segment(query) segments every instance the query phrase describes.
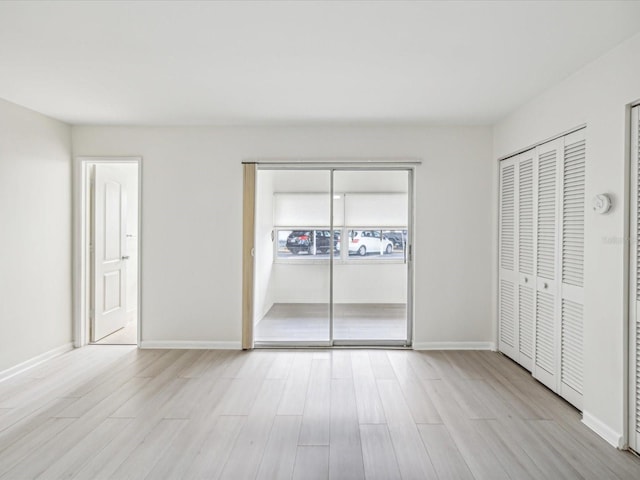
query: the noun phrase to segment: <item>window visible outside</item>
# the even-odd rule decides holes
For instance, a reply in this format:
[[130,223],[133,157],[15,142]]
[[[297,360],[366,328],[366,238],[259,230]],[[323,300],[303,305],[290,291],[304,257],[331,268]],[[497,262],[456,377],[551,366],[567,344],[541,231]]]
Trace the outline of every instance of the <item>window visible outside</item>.
[[344,234],[348,240],[343,248],[341,240],[343,236],[343,229],[334,230],[333,241],[331,241],[331,231],[327,229],[290,228],[290,229],[277,229],[277,253],[276,258],[280,260],[291,259],[316,259],[329,258],[332,246],[335,260],[358,261],[363,259],[384,261],[389,260],[406,261],[407,230],[373,229],[344,229]]
[[335,229],[333,242],[331,239],[331,231],[328,229],[282,229],[278,230],[277,259],[313,257],[311,258],[329,258],[332,247],[336,255],[337,253],[336,246],[340,239],[340,231]]
[[405,258],[407,230],[399,230],[365,229],[362,230],[350,229],[347,236],[348,240],[348,247],[345,246],[348,252],[349,260],[354,259],[363,259],[365,258],[385,260],[389,259],[404,260]]

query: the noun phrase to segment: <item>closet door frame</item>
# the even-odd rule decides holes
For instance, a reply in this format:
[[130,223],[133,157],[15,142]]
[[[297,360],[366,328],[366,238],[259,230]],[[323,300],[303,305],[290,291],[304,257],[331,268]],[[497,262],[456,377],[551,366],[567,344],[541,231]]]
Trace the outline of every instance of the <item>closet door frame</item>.
[[[500,160],[499,168],[498,305],[498,345],[500,351],[531,371],[533,377],[581,410],[582,406],[584,319],[584,241],[586,162],[586,125],[574,129]],[[532,158],[533,244],[533,259],[520,252],[522,236],[520,229],[521,225],[521,183],[528,186],[522,179],[521,167]],[[514,185],[513,189],[514,253],[513,270],[503,268],[504,172],[512,164],[514,173]],[[521,292],[533,299],[532,326],[533,356],[530,360],[522,348],[521,327]],[[514,309],[513,348],[504,340],[503,319],[509,317],[502,314],[505,308]],[[521,260],[533,261],[533,275],[522,272]],[[502,293],[513,287],[513,302],[506,301]],[[527,316],[522,316],[522,325],[528,320]],[[533,293],[525,290],[533,286]]]
[[638,299],[638,255],[639,227],[638,223],[639,215],[639,201],[640,161],[639,157],[640,115],[640,105],[636,105],[631,109],[630,140],[630,185],[629,206],[630,222],[629,234],[630,238],[629,247],[629,333],[629,366],[628,389],[628,446],[636,452],[640,452],[640,386],[637,381],[640,365],[640,344],[639,339],[640,323],[637,316],[640,311],[640,303]]

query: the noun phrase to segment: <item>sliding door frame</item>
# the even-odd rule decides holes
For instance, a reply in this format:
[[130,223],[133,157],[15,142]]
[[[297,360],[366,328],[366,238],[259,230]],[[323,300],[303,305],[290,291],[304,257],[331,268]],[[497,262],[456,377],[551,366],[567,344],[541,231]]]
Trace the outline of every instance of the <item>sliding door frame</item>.
[[243,238],[242,243],[243,247],[242,298],[242,350],[252,349],[254,345],[254,315],[255,249],[255,231],[256,191],[257,169],[255,163],[243,164]]
[[[408,196],[407,282],[407,331],[405,340],[334,340],[334,305],[333,298],[334,250],[330,249],[329,266],[329,341],[298,341],[258,342],[258,347],[338,347],[343,346],[366,347],[411,347],[414,328],[414,268],[413,253],[415,222],[415,170],[421,161],[383,161],[329,161],[325,162],[307,161],[279,161],[243,162],[245,178],[243,234],[243,298],[242,349],[250,349],[255,347],[254,330],[254,287],[256,215],[255,194],[259,170],[285,170],[328,171],[330,175],[330,190],[328,194],[333,199],[334,183],[334,175],[336,171],[406,171],[408,178]],[[330,200],[330,222],[331,236],[334,231],[334,202]],[[247,170],[254,172],[252,182],[247,182]]]

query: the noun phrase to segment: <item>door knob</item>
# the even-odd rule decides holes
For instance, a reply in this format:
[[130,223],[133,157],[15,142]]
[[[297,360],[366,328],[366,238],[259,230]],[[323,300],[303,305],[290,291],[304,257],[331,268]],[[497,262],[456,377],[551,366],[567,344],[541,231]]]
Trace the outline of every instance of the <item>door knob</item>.
[[527,283],[528,283],[528,278],[526,277],[524,277],[524,282]]
[[544,289],[547,289],[548,288],[548,284],[546,283],[544,283],[543,286]]
[[127,260],[131,257],[129,256],[122,256],[122,258],[121,256],[122,260]]

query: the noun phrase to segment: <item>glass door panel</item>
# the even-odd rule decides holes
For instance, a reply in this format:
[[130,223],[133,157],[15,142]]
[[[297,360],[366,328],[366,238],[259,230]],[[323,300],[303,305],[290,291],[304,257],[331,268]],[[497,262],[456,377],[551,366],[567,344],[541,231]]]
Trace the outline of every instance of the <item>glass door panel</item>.
[[408,245],[409,211],[409,171],[355,171],[335,170],[333,178],[334,229],[340,233],[337,245],[333,270],[333,336],[336,343],[401,343],[407,340]]
[[330,308],[331,258],[340,239],[340,232],[331,233],[331,170],[278,170],[258,169],[256,195],[256,215],[254,307],[254,339],[257,344],[331,345]]

